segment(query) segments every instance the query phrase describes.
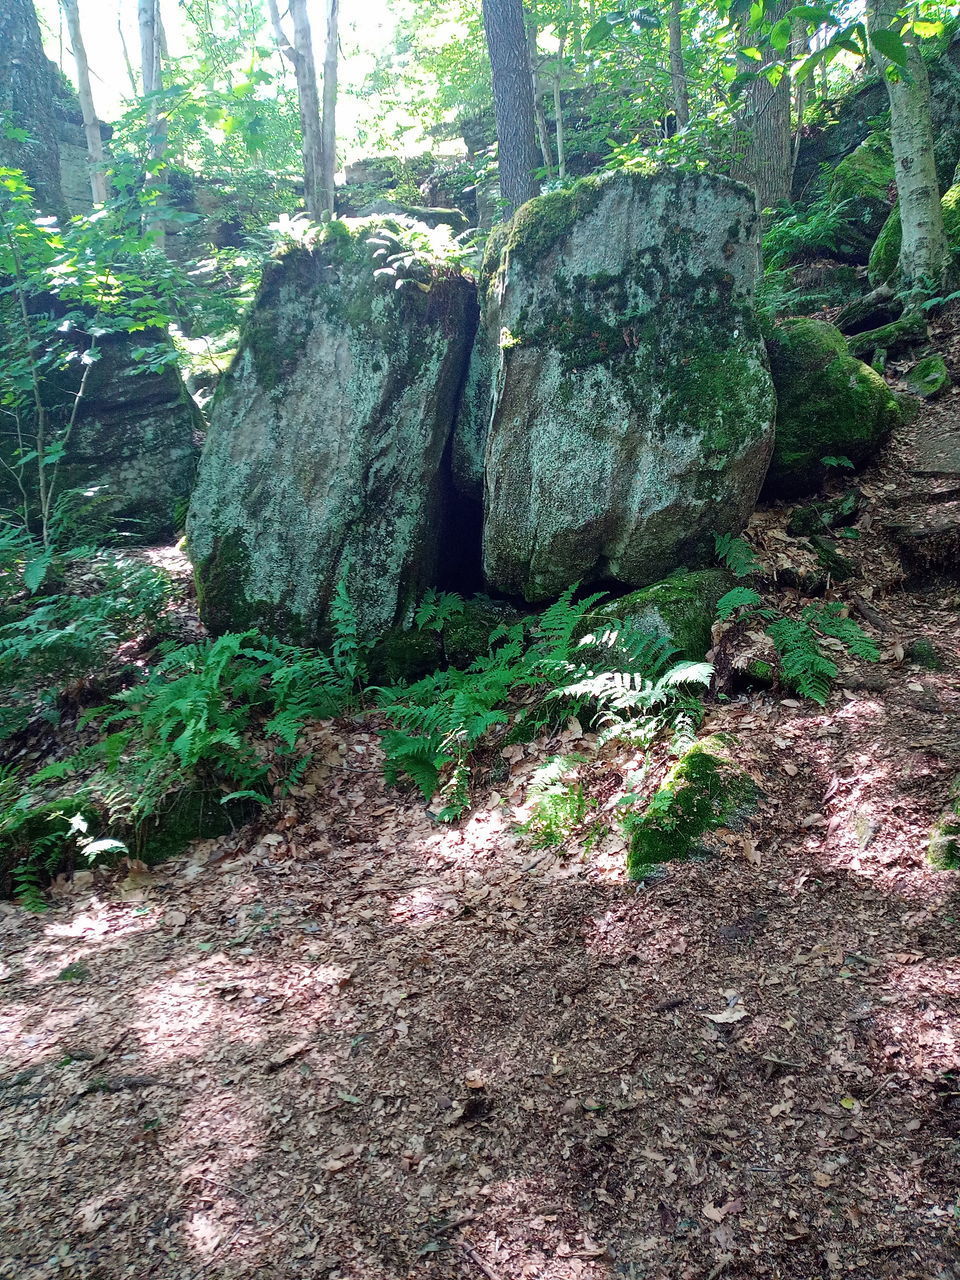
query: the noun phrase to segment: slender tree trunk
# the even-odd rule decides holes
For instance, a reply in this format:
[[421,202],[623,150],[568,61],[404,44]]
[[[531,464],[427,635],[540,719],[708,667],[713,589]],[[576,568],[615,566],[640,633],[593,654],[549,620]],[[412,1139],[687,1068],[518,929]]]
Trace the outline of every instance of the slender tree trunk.
[[[762,73],[750,84],[747,95],[748,104],[738,123],[740,129],[745,135],[741,158],[734,165],[734,175],[756,189],[761,209],[777,206],[790,198],[792,170],[791,90],[789,77],[784,73],[775,85]],[[765,46],[762,64],[748,63],[750,69],[767,67],[779,60],[779,55],[771,47]],[[772,22],[779,21],[791,7],[789,0],[780,0],[770,18]],[[744,31],[744,39],[752,43],[752,36]]]
[[552,176],[553,168],[553,158],[550,140],[549,128],[543,104],[543,92],[541,87],[538,66],[538,35],[537,0],[530,0],[527,15],[528,49],[533,85],[535,120],[537,136],[544,165],[548,178]]
[[90,80],[89,67],[82,35],[79,10],[79,0],[61,0],[68,27],[76,67],[79,95],[89,158],[91,191],[94,205],[103,205],[107,199],[107,189],[105,162],[100,123],[95,108]]
[[270,15],[280,50],[293,66],[298,90],[302,137],[302,150],[304,169],[304,204],[310,216],[320,221],[324,211],[322,133],[319,94],[309,18],[305,0],[289,0],[289,11],[293,25],[293,40],[287,37],[281,21],[277,0],[268,0]]
[[332,218],[336,215],[336,193],[335,178],[337,166],[336,155],[336,114],[338,91],[339,14],[339,0],[327,0],[327,9],[323,82],[323,107],[321,137],[322,175],[322,191],[325,214]]
[[534,132],[533,86],[521,0],[483,0],[483,20],[490,55],[498,142],[500,188],[508,216],[538,192],[535,176],[537,165],[537,150]]
[[929,293],[938,291],[946,282],[950,257],[944,225],[935,161],[930,89],[926,67],[911,32],[904,36],[908,63],[907,74],[902,74],[873,44],[872,37],[881,30],[898,29],[899,0],[868,0],[866,14],[872,59],[885,80],[891,108],[891,139],[902,229],[899,271],[906,289]]
[[565,128],[563,116],[562,90],[562,80],[567,34],[566,26],[561,31],[556,60],[553,91],[554,95],[555,131],[557,150],[558,178],[562,183],[566,178],[566,159]]
[[682,129],[688,127],[690,120],[689,91],[683,53],[683,43],[680,0],[670,0],[669,23],[669,51],[671,82],[678,127]]
[[117,28],[128,79],[131,89],[131,97],[136,98],[138,91],[138,84],[133,64],[130,55],[124,31],[121,12],[117,13]]
[[[807,102],[807,81],[796,83],[794,99],[795,125],[793,137],[793,148],[791,164],[791,195],[802,143],[805,111]],[[808,33],[802,22],[798,20],[795,24],[792,51],[795,60],[810,54],[810,41]]]
[[159,206],[165,183],[162,176],[162,162],[166,149],[168,126],[162,112],[159,95],[162,91],[161,30],[159,19],[159,0],[138,0],[138,15],[141,49],[141,71],[144,97],[147,103],[148,150],[148,172],[145,189],[153,198],[145,216],[145,229],[154,236],[156,247],[165,250],[165,227]]

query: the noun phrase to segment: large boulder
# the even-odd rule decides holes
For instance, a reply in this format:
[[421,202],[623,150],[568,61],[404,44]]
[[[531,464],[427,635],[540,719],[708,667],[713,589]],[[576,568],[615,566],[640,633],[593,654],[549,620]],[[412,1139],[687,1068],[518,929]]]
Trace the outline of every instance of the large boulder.
[[169,539],[182,528],[200,454],[200,437],[204,427],[203,416],[187,391],[173,357],[174,353],[165,332],[150,331],[130,336],[123,334],[103,340],[98,361],[94,364],[59,473],[60,490],[83,490],[96,497],[96,512],[99,518],[108,517],[112,526],[131,543],[147,545]]
[[829,473],[825,458],[846,459],[856,467],[863,465],[876,451],[903,413],[897,399],[878,372],[849,354],[846,339],[834,326],[809,318],[796,318],[784,321],[770,333],[767,344],[778,403],[776,445],[765,487],[766,496],[794,498],[817,490]]
[[533,602],[549,600],[577,581],[640,587],[709,558],[715,533],[741,528],[755,503],[772,451],[775,409],[772,385],[752,305],[758,262],[759,220],[753,193],[729,179],[671,171],[652,176],[609,174],[533,200],[518,211],[507,233],[497,268],[485,292],[484,320],[494,357],[491,423],[485,450],[484,574],[490,589]]
[[475,290],[467,280],[451,270],[399,264],[392,275],[374,255],[403,232],[396,223],[333,222],[310,243],[290,249],[267,267],[235,361],[218,389],[188,524],[188,544],[196,569],[202,615],[212,630],[241,629],[253,623],[298,640],[326,639],[336,585],[346,575],[362,635],[372,638],[402,620],[424,588],[434,583],[444,541],[443,463],[476,324]]
[[[78,359],[42,382],[47,424],[54,441],[65,440],[64,452],[56,470],[56,493],[60,501],[71,501],[67,495],[83,495],[80,503],[70,502],[73,536],[147,545],[170,540],[182,527],[199,459],[203,417],[186,389],[175,362],[175,353],[165,331],[153,330],[130,335],[121,333],[99,337],[84,384]],[[22,502],[16,475],[18,439],[8,432],[0,440],[0,506],[19,508]],[[45,307],[54,319],[63,313],[63,303],[46,295],[31,299],[35,308]],[[24,468],[30,510],[36,515],[34,471],[29,463]],[[27,408],[22,425],[27,448],[33,448],[33,420]],[[0,345],[11,336],[0,329]],[[78,354],[86,343],[78,338]]]

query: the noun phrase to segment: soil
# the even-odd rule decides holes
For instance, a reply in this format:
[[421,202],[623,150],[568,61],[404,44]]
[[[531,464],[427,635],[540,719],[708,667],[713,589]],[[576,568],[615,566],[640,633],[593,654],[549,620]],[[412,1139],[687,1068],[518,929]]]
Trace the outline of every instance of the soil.
[[[955,563],[909,568],[892,533],[924,434],[960,429],[960,396],[949,395],[920,416],[860,483],[859,537],[836,539],[856,574],[826,594],[845,601],[883,650],[876,665],[839,658],[842,676],[824,709],[779,690],[731,690],[711,704],[703,732],[728,731],[763,796],[746,823],[718,833],[711,856],[671,865],[640,885],[625,881],[623,837],[581,830],[560,849],[535,849],[517,830],[535,768],[556,751],[584,751],[593,825],[616,808],[637,750],[597,741],[573,721],[558,739],[504,749],[462,824],[442,827],[418,799],[383,784],[376,725],[362,718],[314,728],[315,767],[302,788],[254,825],[151,871],[140,864],[55,885],[52,910],[40,916],[0,904],[0,1277],[179,1280],[264,1278],[530,1280],[710,1280],[727,1277],[953,1280],[960,1276],[960,880],[926,864],[925,840],[960,770],[960,606]],[[760,512],[748,532],[783,608],[800,607],[816,561],[781,507]],[[931,642],[943,669],[910,663],[911,643]]]

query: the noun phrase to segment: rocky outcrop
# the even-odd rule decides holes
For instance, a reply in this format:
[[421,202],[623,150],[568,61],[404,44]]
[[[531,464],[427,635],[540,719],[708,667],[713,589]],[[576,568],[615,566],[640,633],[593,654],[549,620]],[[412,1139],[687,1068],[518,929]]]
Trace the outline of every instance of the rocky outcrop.
[[901,416],[901,405],[877,371],[850,355],[845,338],[835,327],[815,319],[795,318],[778,325],[768,337],[768,349],[778,404],[776,445],[764,492],[771,497],[798,497],[816,490],[826,478],[831,464],[823,459],[844,459],[857,468],[872,457]]
[[54,110],[58,74],[45,56],[33,0],[5,0],[0,9],[0,115],[12,131],[0,130],[0,166],[23,170],[35,192],[38,205],[48,213],[60,215],[64,210],[61,182],[57,126]]
[[713,534],[740,528],[754,506],[773,445],[774,393],[752,306],[758,263],[759,222],[753,193],[728,179],[670,171],[651,177],[611,175],[533,200],[516,214],[485,292],[484,322],[494,359],[491,425],[484,453],[484,574],[490,589],[531,602],[549,600],[575,581],[640,587],[662,578],[678,566],[703,563],[712,552]]
[[[826,117],[830,123],[806,128],[801,140],[793,187],[795,200],[809,200],[820,183],[822,174],[830,175],[841,160],[852,153],[872,132],[877,118],[889,111],[889,98],[881,77],[871,75],[857,88],[838,101],[827,104]],[[929,41],[932,56],[928,60],[938,172],[942,191],[949,186],[952,174],[960,158],[960,36],[955,36],[939,50]]]
[[[881,229],[869,255],[868,276],[871,284],[876,286],[891,280],[897,272],[902,242],[902,231],[899,206],[895,206]],[[960,262],[960,182],[955,182],[943,196],[941,202],[945,234],[954,259],[954,270]]]
[[401,231],[397,223],[332,223],[311,243],[292,249],[268,266],[235,361],[218,390],[187,530],[204,618],[214,631],[255,624],[296,639],[324,639],[337,583],[345,577],[363,636],[375,637],[402,620],[423,589],[435,582],[445,545],[443,465],[477,320],[474,288],[456,272],[404,268],[388,275],[374,254]]
[[[202,415],[186,390],[176,365],[168,362],[152,370],[142,357],[134,358],[129,337],[121,336],[105,342],[93,367],[60,474],[61,489],[83,490],[96,497],[98,515],[107,516],[129,543],[148,545],[170,539],[182,527],[199,459],[199,438],[204,426]],[[138,349],[154,341],[157,355],[169,355],[169,340],[163,332],[136,334]]]

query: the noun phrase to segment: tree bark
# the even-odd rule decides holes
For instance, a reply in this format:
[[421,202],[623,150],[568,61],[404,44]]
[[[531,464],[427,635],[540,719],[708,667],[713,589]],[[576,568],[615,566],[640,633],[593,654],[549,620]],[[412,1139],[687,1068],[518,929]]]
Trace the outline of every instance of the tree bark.
[[104,205],[107,199],[106,168],[100,122],[95,109],[88,64],[82,33],[79,10],[79,0],[60,0],[66,19],[76,67],[78,88],[90,166],[90,179],[93,205]]
[[[792,171],[791,95],[790,79],[785,73],[774,86],[761,70],[779,61],[779,54],[767,44],[762,50],[762,61],[758,64],[750,62],[746,65],[761,72],[748,88],[746,109],[737,124],[745,136],[740,158],[734,165],[734,176],[756,189],[761,209],[775,206],[790,199]],[[792,6],[788,0],[780,0],[772,14],[768,14],[770,22],[780,21]],[[743,34],[745,48],[753,40],[746,30]]]
[[339,0],[327,0],[327,11],[323,81],[323,106],[321,140],[323,213],[332,218],[336,215],[336,114],[338,91],[339,14]]
[[904,36],[908,64],[906,74],[901,73],[872,43],[872,38],[878,31],[898,28],[899,0],[868,0],[866,15],[871,57],[886,83],[891,108],[891,139],[902,229],[899,272],[905,288],[930,294],[944,287],[948,273],[950,254],[944,225],[935,160],[930,88],[926,67],[911,32]]
[[552,174],[554,164],[550,140],[549,128],[543,104],[543,92],[541,87],[538,66],[538,37],[537,0],[531,0],[526,12],[527,16],[528,48],[533,86],[535,121],[537,135],[544,167],[549,178]]
[[324,213],[322,133],[319,94],[309,18],[305,0],[289,0],[289,12],[293,25],[293,39],[289,39],[282,25],[277,0],[268,0],[270,15],[279,49],[293,66],[297,85],[302,135],[302,151],[304,170],[304,201],[307,212],[319,221]]
[[690,121],[689,90],[683,54],[683,42],[681,18],[680,0],[670,0],[669,23],[668,27],[670,71],[675,113],[679,129],[687,128]]
[[159,0],[138,0],[138,19],[141,48],[141,68],[143,92],[147,105],[148,153],[148,170],[145,191],[153,196],[152,205],[148,206],[144,221],[145,229],[153,235],[157,248],[165,249],[165,226],[159,206],[165,184],[160,167],[166,150],[168,128],[166,119],[162,113],[159,95],[163,88],[162,79],[161,46],[162,36],[159,18]]
[[533,86],[521,0],[483,0],[483,20],[490,55],[498,144],[500,188],[507,216],[538,193],[535,172],[537,165],[537,150],[534,133]]

